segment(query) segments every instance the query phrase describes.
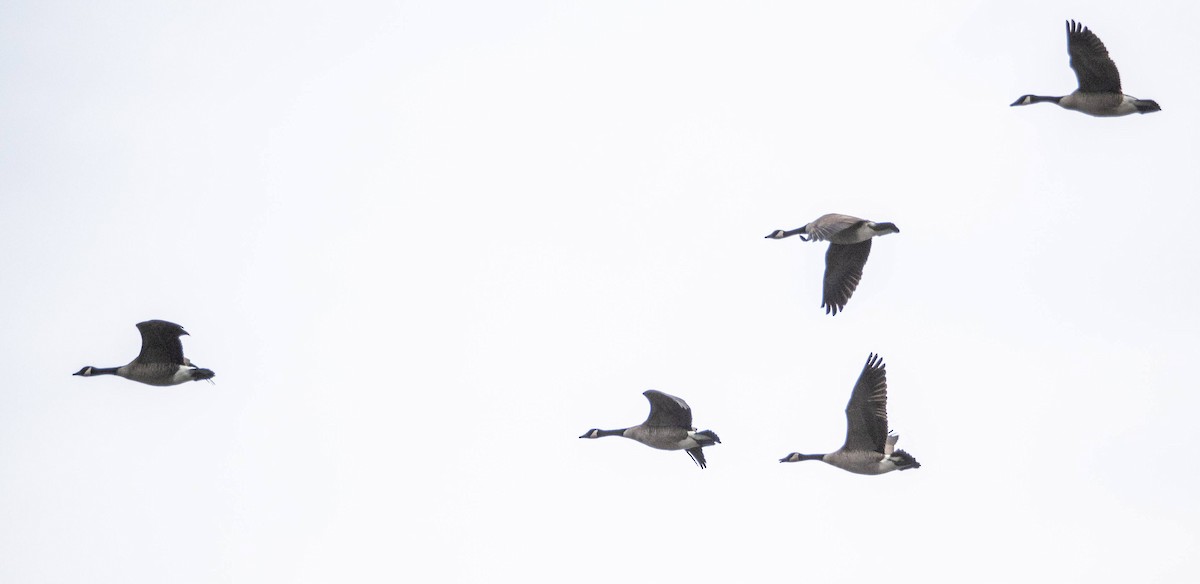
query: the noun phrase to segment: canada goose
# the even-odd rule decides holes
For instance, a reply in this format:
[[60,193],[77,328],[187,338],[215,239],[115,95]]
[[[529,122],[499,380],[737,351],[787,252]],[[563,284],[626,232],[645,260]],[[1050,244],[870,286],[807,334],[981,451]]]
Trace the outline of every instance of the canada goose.
[[885,366],[879,356],[871,354],[857,381],[845,411],[847,418],[847,433],[844,445],[832,453],[807,455],[794,452],[783,458],[778,462],[796,462],[806,460],[821,460],[836,467],[858,474],[875,475],[897,470],[917,469],[921,466],[913,457],[903,450],[893,450],[899,436],[889,433],[886,406],[887,395]]
[[822,306],[828,314],[835,315],[844,308],[860,281],[863,269],[870,253],[872,237],[900,232],[895,224],[888,222],[878,223],[842,214],[827,214],[804,226],[790,231],[776,230],[765,238],[781,239],[798,234],[803,241],[819,241],[826,240],[830,242],[826,255],[826,267],[824,277]]
[[1078,89],[1066,96],[1048,96],[1024,95],[1010,106],[1021,106],[1044,102],[1054,103],[1065,109],[1073,110],[1094,116],[1105,117],[1122,116],[1134,113],[1142,114],[1160,111],[1160,107],[1154,100],[1142,100],[1123,93],[1117,68],[1100,39],[1086,27],[1071,20],[1066,23],[1070,64],[1078,79]]
[[706,468],[706,461],[702,448],[721,442],[718,436],[711,430],[697,431],[692,425],[692,414],[689,406],[683,399],[655,390],[647,390],[643,394],[650,403],[651,409],[648,417],[642,424],[624,429],[609,430],[591,429],[578,438],[595,439],[608,436],[620,436],[632,439],[653,448],[665,450],[685,450],[700,468]]
[[142,336],[142,346],[139,355],[127,365],[119,367],[105,368],[86,366],[72,375],[88,377],[96,375],[112,374],[149,385],[160,386],[170,386],[190,381],[209,380],[216,374],[211,370],[194,366],[183,354],[183,349],[179,337],[188,334],[180,325],[161,320],[151,320],[136,324]]

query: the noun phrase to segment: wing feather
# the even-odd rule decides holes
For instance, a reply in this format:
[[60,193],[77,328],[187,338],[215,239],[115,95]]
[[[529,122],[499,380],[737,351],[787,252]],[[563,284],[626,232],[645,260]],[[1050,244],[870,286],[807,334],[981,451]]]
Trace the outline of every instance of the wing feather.
[[671,427],[693,429],[692,422],[692,413],[687,403],[682,399],[657,390],[647,390],[643,394],[650,403],[651,409],[648,417],[644,423],[645,426],[656,427]]
[[187,334],[183,327],[177,324],[161,320],[151,320],[136,324],[142,336],[142,345],[141,350],[135,361],[139,363],[167,363],[177,365],[183,365],[188,364],[184,358],[182,345],[178,337]]
[[871,353],[856,383],[846,408],[847,424],[847,434],[844,448],[850,450],[871,451],[884,453],[888,436],[887,389],[885,365],[880,356]]
[[1102,41],[1086,27],[1074,21],[1067,21],[1068,47],[1070,58],[1070,65],[1076,75],[1080,92],[1121,92],[1121,84],[1118,70]]
[[844,308],[861,280],[863,269],[870,253],[872,240],[868,239],[862,242],[854,244],[840,244],[830,243],[827,252],[823,288],[823,300],[822,307],[826,308],[826,313],[835,315]]
[[822,216],[808,225],[806,231],[809,236],[811,241],[824,241],[845,230],[853,227],[866,220],[847,215],[833,213]]

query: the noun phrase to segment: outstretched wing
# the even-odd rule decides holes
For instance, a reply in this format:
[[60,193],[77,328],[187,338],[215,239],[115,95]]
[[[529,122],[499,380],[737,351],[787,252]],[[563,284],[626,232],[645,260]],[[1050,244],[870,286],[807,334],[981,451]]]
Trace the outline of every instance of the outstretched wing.
[[692,429],[692,414],[689,406],[683,399],[655,390],[648,390],[643,393],[650,403],[651,407],[649,415],[643,425],[653,427],[676,427],[688,429]]
[[861,279],[864,266],[869,256],[872,240],[868,239],[862,242],[854,244],[840,244],[830,243],[826,256],[826,266],[824,277],[822,307],[826,308],[826,313],[835,315],[843,309],[855,290]]
[[188,334],[180,325],[161,320],[151,320],[136,324],[142,336],[142,345],[141,350],[135,361],[141,363],[168,363],[178,365],[187,365],[183,353],[183,349],[179,337]]
[[1121,84],[1117,67],[1100,39],[1086,27],[1074,21],[1067,21],[1068,47],[1070,58],[1070,65],[1077,77],[1079,90],[1083,92],[1121,92]]
[[847,434],[844,448],[851,450],[871,451],[884,453],[888,434],[888,421],[886,408],[887,390],[885,365],[879,355],[871,354],[868,359],[856,383],[846,409],[847,423]]

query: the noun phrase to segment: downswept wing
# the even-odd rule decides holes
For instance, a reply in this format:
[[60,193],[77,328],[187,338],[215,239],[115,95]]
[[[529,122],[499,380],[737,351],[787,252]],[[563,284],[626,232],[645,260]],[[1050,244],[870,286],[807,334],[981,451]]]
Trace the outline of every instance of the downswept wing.
[[868,359],[856,383],[846,409],[847,423],[847,434],[844,448],[850,450],[871,451],[884,453],[888,434],[888,420],[886,408],[887,390],[885,365],[879,355],[871,354]]
[[824,215],[820,217],[808,225],[808,233],[810,241],[822,241],[826,240],[840,232],[856,226],[857,224],[865,222],[865,220],[851,216],[833,213]]
[[167,321],[159,320],[140,322],[136,325],[142,335],[142,345],[141,350],[135,361],[139,363],[168,363],[178,365],[186,364],[183,353],[183,349],[179,337],[188,334],[181,326]]
[[692,414],[689,406],[683,399],[655,390],[648,390],[643,393],[650,403],[651,407],[649,415],[643,425],[651,427],[677,427],[689,429],[694,429],[692,425]]
[[844,308],[860,282],[863,270],[871,249],[872,239],[868,239],[862,242],[854,244],[840,244],[830,243],[826,255],[826,267],[824,277],[822,307],[826,308],[826,313],[835,315]]
[[1074,21],[1067,21],[1068,49],[1070,57],[1070,65],[1076,75],[1080,92],[1121,92],[1121,84],[1117,67],[1100,39],[1086,27]]

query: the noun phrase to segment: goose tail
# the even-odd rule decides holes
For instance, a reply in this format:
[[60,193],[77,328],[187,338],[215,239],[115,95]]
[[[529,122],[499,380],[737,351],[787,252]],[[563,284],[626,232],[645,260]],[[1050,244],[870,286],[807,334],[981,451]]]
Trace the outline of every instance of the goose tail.
[[710,430],[703,430],[695,433],[693,437],[699,443],[703,446],[720,443],[721,441],[716,433]]
[[1151,113],[1154,112],[1161,111],[1161,107],[1153,100],[1136,99],[1133,103],[1139,114]]
[[193,381],[210,380],[215,376],[215,372],[209,369],[203,368],[195,368],[190,371],[190,374]]
[[912,456],[904,450],[896,450],[891,454],[891,459],[896,466],[897,470],[904,470],[920,468],[921,464]]

